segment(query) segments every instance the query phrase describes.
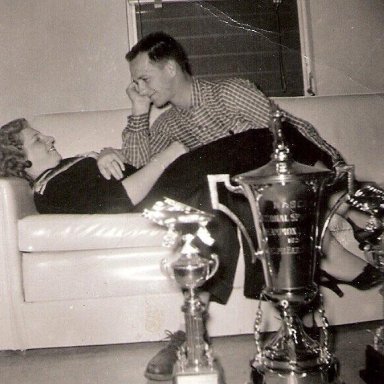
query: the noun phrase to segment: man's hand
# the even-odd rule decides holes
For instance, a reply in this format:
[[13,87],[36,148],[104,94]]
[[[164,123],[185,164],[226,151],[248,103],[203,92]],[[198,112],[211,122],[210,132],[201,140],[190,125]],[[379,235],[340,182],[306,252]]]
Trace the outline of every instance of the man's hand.
[[135,115],[140,115],[146,113],[148,113],[150,108],[151,102],[150,98],[146,95],[142,95],[139,90],[138,85],[133,82],[127,87],[126,92],[130,99],[132,103],[132,114]]
[[125,168],[124,162],[125,158],[124,157],[119,150],[112,148],[105,148],[101,151],[97,161],[98,167],[101,174],[108,180],[110,180],[112,175],[117,181],[123,178],[123,172]]

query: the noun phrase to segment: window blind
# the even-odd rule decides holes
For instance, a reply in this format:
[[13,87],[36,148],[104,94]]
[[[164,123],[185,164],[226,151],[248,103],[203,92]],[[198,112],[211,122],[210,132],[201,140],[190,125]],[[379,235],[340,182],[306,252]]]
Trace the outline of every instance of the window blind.
[[304,95],[299,26],[296,0],[284,0],[278,5],[272,0],[217,0],[215,1],[192,1],[162,2],[161,6],[138,1],[135,8],[136,14],[138,39],[153,31],[165,31],[181,42],[189,56],[193,72],[196,77],[210,79],[233,77],[242,77],[250,80],[269,96],[297,96]]

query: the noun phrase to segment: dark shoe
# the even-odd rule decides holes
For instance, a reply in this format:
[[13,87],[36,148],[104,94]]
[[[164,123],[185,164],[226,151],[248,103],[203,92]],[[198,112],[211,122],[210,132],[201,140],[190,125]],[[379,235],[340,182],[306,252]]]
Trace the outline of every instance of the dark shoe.
[[373,267],[371,264],[367,264],[359,275],[350,282],[344,284],[348,284],[360,290],[367,290],[377,286],[384,283],[384,273],[377,268]]
[[359,290],[367,290],[375,287],[379,285],[384,283],[384,274],[378,269],[374,267],[371,264],[367,264],[363,269],[361,273],[351,281],[347,281],[336,278],[324,271],[320,269],[320,277],[319,284],[329,288],[336,292],[340,297],[343,295],[338,293],[338,291],[342,292],[338,286],[340,284],[349,285]]
[[185,332],[181,331],[174,333],[167,331],[169,341],[168,345],[159,351],[149,362],[146,368],[144,375],[147,379],[158,381],[168,381],[172,379],[173,369],[174,365],[177,360],[177,352],[180,346],[182,346],[186,339]]
[[319,277],[317,280],[318,284],[327,288],[331,290],[339,296],[339,297],[343,297],[344,295],[343,291],[339,288],[338,284],[340,283],[340,280],[336,279],[336,278],[325,271],[320,269],[319,272]]

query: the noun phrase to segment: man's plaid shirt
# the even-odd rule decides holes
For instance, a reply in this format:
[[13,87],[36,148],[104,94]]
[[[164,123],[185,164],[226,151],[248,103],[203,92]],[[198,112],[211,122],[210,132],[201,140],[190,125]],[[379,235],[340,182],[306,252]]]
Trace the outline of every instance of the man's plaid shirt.
[[[179,141],[189,148],[193,149],[223,137],[251,129],[264,128],[269,126],[271,115],[271,109],[270,100],[253,84],[247,80],[236,78],[217,81],[205,81],[193,78],[192,107],[187,110],[173,106],[161,114],[150,127],[148,114],[128,117],[128,123],[122,134],[123,140],[122,151],[128,163],[136,167],[140,167],[146,164],[153,155],[163,150],[174,141]],[[298,129],[300,133],[313,142],[332,157],[334,164],[344,161],[340,153],[323,139],[311,124],[284,111],[286,120]]]

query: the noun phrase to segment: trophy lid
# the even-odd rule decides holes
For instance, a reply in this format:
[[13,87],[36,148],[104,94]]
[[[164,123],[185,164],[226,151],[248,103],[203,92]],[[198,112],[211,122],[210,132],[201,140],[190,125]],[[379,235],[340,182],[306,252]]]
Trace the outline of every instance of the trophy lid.
[[253,170],[234,176],[233,180],[238,183],[250,184],[264,182],[270,183],[271,182],[278,182],[298,180],[315,178],[324,178],[333,173],[331,170],[325,169],[318,167],[306,165],[292,160],[288,161],[280,162],[275,159],[273,159],[265,165],[257,169]]

